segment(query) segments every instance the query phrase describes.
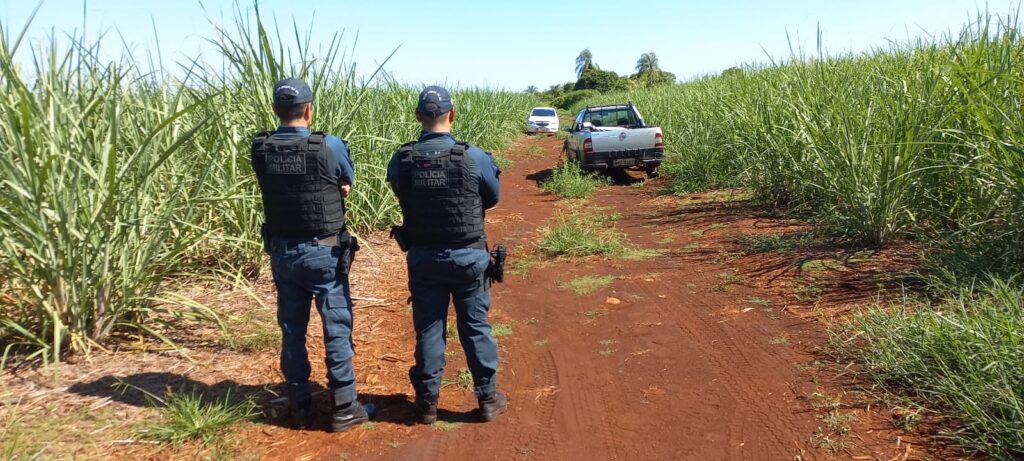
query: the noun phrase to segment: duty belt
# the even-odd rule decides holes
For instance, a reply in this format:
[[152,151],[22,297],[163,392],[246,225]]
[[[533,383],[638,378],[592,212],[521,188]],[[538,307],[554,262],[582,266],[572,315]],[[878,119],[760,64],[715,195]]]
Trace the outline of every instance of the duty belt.
[[409,246],[416,247],[439,248],[448,249],[476,249],[487,250],[488,248],[486,238],[480,238],[470,242],[450,243],[414,243]]
[[311,241],[313,245],[331,246],[339,246],[339,237],[340,233],[321,238],[315,238]]
[[342,238],[344,231],[314,238],[308,240],[292,238],[275,238],[275,241],[279,241],[282,246],[289,247],[301,244],[308,244],[316,246],[326,246],[330,247],[339,246],[347,242]]

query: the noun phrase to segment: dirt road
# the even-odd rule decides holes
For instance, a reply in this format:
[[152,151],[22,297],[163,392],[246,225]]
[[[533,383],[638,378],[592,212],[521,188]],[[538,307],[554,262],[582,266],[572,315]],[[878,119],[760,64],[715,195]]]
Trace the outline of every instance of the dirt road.
[[[700,194],[686,198],[658,196],[658,186],[620,184],[603,188],[585,205],[606,214],[621,214],[616,226],[638,247],[662,250],[662,255],[639,260],[597,258],[547,261],[494,287],[493,323],[511,326],[511,335],[500,337],[501,354],[500,388],[510,396],[510,411],[491,425],[470,422],[475,401],[471,393],[454,385],[458,368],[465,366],[458,343],[450,340],[447,375],[453,384],[444,388],[440,403],[442,424],[431,427],[416,425],[406,401],[411,393],[404,374],[410,364],[413,337],[407,309],[357,313],[357,343],[384,340],[386,345],[359,349],[360,392],[382,409],[375,423],[343,435],[272,428],[256,436],[269,458],[438,460],[442,459],[627,460],[820,459],[824,458],[907,459],[912,451],[883,415],[852,409],[826,422],[822,402],[840,391],[812,366],[825,334],[819,321],[787,313],[787,300],[748,279],[767,272],[736,267],[735,257],[719,247],[734,236],[791,225],[754,218],[718,196],[703,203]],[[490,241],[506,243],[517,259],[533,251],[541,228],[564,204],[536,187],[558,162],[560,141],[552,137],[524,140],[511,156],[515,163],[502,174],[502,204],[488,215]],[[563,285],[579,276],[614,276],[610,286],[581,296]],[[404,304],[404,274],[391,276],[394,302]],[[393,333],[390,340],[378,339],[382,331]]]
[[[769,344],[801,323],[798,319],[771,320],[759,311],[742,313],[749,293],[740,288],[718,291],[722,269],[702,261],[703,256],[678,251],[699,238],[680,228],[654,229],[649,221],[686,219],[675,211],[654,209],[639,204],[650,192],[623,186],[605,188],[591,203],[623,214],[619,226],[638,247],[667,249],[665,256],[641,261],[603,260],[561,261],[535,269],[494,288],[494,305],[510,318],[516,330],[503,354],[502,388],[511,395],[511,412],[497,424],[469,426],[423,438],[394,453],[394,459],[790,459],[801,451],[820,422],[798,403],[794,383],[801,381],[796,365],[807,361],[807,355],[791,346]],[[491,215],[490,238],[523,252],[538,238],[537,231],[555,211],[555,198],[540,191],[534,179],[542,178],[558,159],[556,154],[532,160],[519,157],[503,176],[503,205]],[[609,288],[582,297],[560,286],[577,276],[616,276]],[[549,153],[557,149],[558,140],[540,141]]]
[[[356,370],[360,398],[378,405],[374,421],[342,434],[329,434],[321,330],[317,316],[311,318],[308,341],[319,413],[315,430],[292,431],[284,413],[273,318],[274,288],[269,276],[260,277],[249,289],[224,291],[220,286],[193,286],[196,297],[216,306],[241,330],[238,337],[263,338],[249,347],[226,347],[221,332],[211,328],[179,329],[175,341],[192,349],[190,361],[157,344],[150,351],[116,350],[63,365],[63,381],[42,370],[24,370],[4,380],[5,392],[27,396],[41,435],[59,425],[63,434],[46,453],[73,458],[163,459],[396,460],[773,460],[848,459],[866,460],[955,459],[956,449],[944,449],[927,437],[929,415],[881,402],[856,379],[856,366],[839,363],[821,352],[827,323],[853,307],[874,301],[887,286],[899,292],[898,274],[912,265],[914,249],[896,247],[873,251],[837,247],[829,242],[779,246],[781,235],[806,236],[810,226],[755,207],[736,190],[685,195],[658,195],[665,184],[624,178],[583,201],[561,201],[537,188],[560,159],[560,141],[548,136],[520,140],[506,153],[514,162],[502,175],[502,203],[487,216],[490,243],[504,242],[511,250],[510,272],[504,284],[494,285],[491,318],[502,355],[498,386],[510,396],[510,411],[491,424],[474,423],[475,402],[458,338],[450,337],[438,425],[417,425],[410,404],[412,390],[407,378],[414,342],[403,255],[384,234],[367,234],[354,268]],[[199,393],[211,398],[252,398],[264,409],[260,418],[238,425],[216,444],[157,445],[130,440],[140,421],[158,416],[148,397],[171,389]],[[552,218],[572,207],[603,216],[637,248],[656,250],[639,259],[605,258],[549,259],[537,255],[537,243]],[[582,295],[567,284],[589,280],[593,290]],[[79,428],[81,414],[96,419]],[[93,441],[94,433],[115,441]],[[755,251],[753,242],[772,243]]]

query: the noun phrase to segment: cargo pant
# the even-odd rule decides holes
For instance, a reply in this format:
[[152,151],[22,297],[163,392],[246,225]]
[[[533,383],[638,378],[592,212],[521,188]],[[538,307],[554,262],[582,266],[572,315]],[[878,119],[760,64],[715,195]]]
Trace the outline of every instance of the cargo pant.
[[493,338],[487,316],[490,306],[490,295],[485,273],[490,260],[487,250],[470,248],[454,249],[425,246],[413,246],[408,252],[409,286],[412,297],[413,322],[416,333],[415,364],[410,370],[410,378],[418,400],[437,404],[444,370],[447,332],[447,315],[450,302],[454,303],[458,333],[474,383],[477,397],[489,396],[495,392],[498,363],[497,344]]
[[352,303],[349,284],[349,269],[352,253],[348,244],[341,246],[314,245],[309,242],[275,238],[271,243],[271,266],[277,290],[277,319],[282,332],[280,366],[286,382],[289,399],[296,406],[307,404],[311,400],[310,367],[306,345],[306,335],[310,314],[310,304],[313,299],[322,321],[326,356],[328,387],[336,405],[342,405],[356,400],[356,386],[353,366],[354,346],[352,339]]

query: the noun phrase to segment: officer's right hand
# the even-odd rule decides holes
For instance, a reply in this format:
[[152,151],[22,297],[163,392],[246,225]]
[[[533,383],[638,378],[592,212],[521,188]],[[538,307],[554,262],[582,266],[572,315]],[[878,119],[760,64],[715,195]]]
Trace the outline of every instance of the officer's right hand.
[[347,198],[347,197],[351,191],[351,184],[347,182],[342,182],[340,186],[340,191],[343,198]]

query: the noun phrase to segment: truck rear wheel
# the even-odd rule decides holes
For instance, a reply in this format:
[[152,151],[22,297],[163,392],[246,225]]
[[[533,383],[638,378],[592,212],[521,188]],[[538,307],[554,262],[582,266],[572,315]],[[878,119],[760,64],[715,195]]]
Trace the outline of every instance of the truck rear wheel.
[[645,168],[646,175],[648,179],[653,179],[659,177],[659,170],[660,166],[650,166]]

